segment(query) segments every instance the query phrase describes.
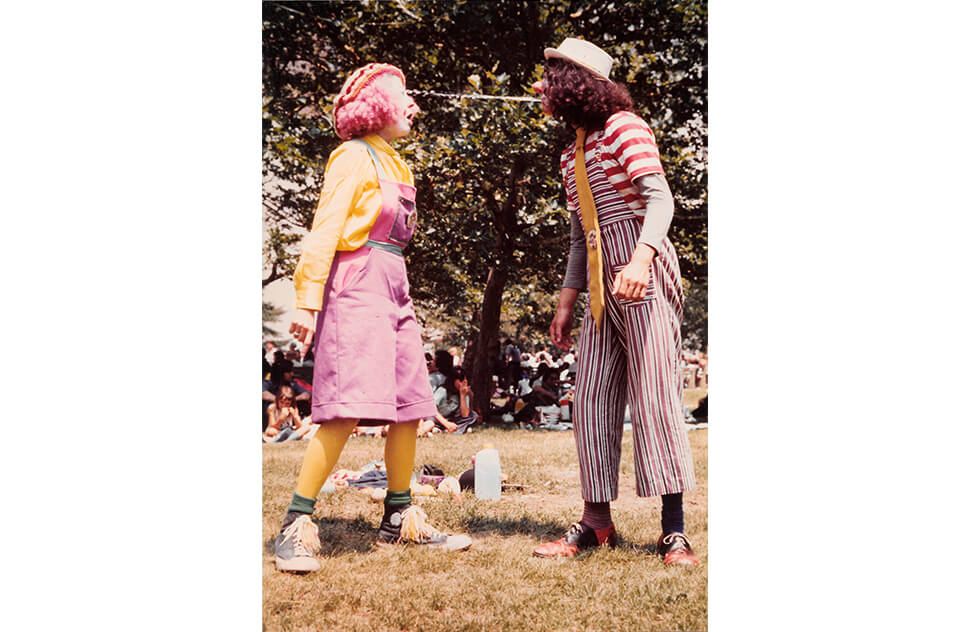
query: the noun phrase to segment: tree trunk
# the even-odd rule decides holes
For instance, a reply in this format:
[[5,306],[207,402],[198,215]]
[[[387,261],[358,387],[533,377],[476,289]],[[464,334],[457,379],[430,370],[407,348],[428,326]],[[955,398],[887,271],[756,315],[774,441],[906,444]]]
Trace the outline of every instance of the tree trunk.
[[515,244],[521,230],[516,217],[518,181],[527,166],[523,156],[515,156],[506,183],[507,196],[500,206],[492,195],[487,196],[485,201],[493,216],[496,237],[494,246],[495,262],[490,268],[480,312],[479,334],[476,343],[474,369],[472,377],[473,405],[480,413],[483,421],[487,421],[492,391],[491,375],[498,359],[498,337],[504,288],[509,278]]
[[475,345],[475,349],[471,388],[474,394],[472,407],[481,412],[482,420],[486,422],[492,393],[492,376],[497,361],[499,350],[499,341],[498,337],[503,293],[509,276],[508,270],[492,267],[490,270],[484,294],[479,332]]

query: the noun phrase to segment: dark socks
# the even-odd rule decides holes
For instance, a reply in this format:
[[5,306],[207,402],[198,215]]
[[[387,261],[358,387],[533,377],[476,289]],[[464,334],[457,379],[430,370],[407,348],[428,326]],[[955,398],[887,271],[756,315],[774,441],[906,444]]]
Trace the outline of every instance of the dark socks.
[[612,521],[609,502],[604,502],[596,503],[584,501],[584,509],[581,523],[596,530],[604,529],[612,524]]
[[682,500],[682,493],[662,495],[662,511],[661,520],[662,532],[665,536],[670,533],[684,533],[685,530]]
[[[662,495],[662,508],[661,521],[662,531],[664,535],[675,532],[684,533],[685,529],[682,499],[682,493]],[[612,522],[609,502],[596,503],[584,502],[584,509],[581,523],[589,527],[598,530],[608,527]]]

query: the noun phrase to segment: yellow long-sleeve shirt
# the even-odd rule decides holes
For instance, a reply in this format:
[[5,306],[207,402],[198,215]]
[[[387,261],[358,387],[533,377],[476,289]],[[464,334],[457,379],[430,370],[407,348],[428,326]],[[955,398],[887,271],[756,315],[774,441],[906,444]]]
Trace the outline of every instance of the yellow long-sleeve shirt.
[[[324,184],[315,214],[311,231],[302,244],[301,256],[294,273],[294,283],[296,294],[296,307],[319,311],[322,305],[324,290],[336,251],[353,251],[364,245],[382,207],[382,197],[375,169],[366,147],[357,142],[344,142],[331,154],[325,172]],[[377,134],[362,137],[376,152],[387,178],[414,186],[412,171],[394,149]]]

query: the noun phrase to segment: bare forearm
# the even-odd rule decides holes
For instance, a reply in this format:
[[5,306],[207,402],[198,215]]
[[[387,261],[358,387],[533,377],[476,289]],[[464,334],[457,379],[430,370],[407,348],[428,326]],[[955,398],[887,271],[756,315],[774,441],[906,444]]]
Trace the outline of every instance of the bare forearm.
[[275,431],[279,430],[280,421],[277,417],[275,411],[270,411],[268,423],[267,427],[267,431],[271,429]]
[[560,292],[558,301],[557,310],[567,311],[571,314],[580,292],[581,289],[569,287],[563,287]]
[[442,426],[451,431],[457,428],[457,425],[443,417],[440,413],[436,413],[436,419]]

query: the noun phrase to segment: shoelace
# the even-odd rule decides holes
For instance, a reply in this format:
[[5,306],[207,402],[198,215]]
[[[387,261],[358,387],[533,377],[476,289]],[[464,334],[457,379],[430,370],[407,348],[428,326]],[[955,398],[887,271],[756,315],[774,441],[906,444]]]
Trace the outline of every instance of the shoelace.
[[413,505],[405,510],[402,514],[400,537],[402,541],[422,542],[440,536],[441,532],[431,526],[427,521],[426,513],[419,506]]
[[317,527],[308,518],[300,517],[284,531],[284,540],[288,539],[292,541],[296,554],[301,556],[306,555],[313,555],[320,547]]
[[580,534],[582,533],[583,529],[582,525],[578,522],[571,524],[567,532],[566,537],[573,533]]
[[670,533],[663,537],[662,544],[669,546],[671,546],[675,539],[680,539],[687,548],[691,547],[690,543],[688,539],[685,534],[679,533]]

